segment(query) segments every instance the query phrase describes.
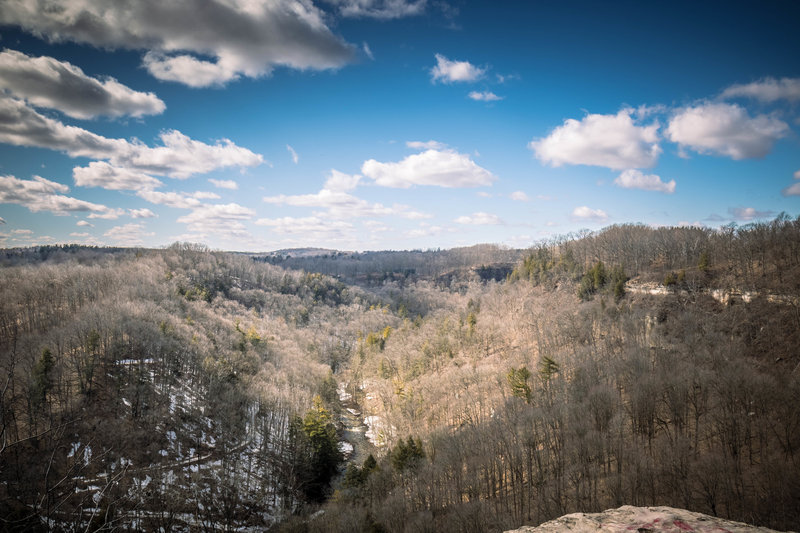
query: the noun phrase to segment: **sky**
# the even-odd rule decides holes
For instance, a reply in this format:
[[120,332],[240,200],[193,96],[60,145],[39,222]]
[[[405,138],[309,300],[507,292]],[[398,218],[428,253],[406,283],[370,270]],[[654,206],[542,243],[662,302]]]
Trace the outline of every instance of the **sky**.
[[619,224],[722,226],[772,220],[781,213],[800,216],[800,3],[793,1],[630,2],[397,0],[123,0],[0,0],[0,248],[64,243],[159,247],[178,241],[202,243],[214,249],[256,252],[308,246],[343,250],[428,249],[495,243],[520,248],[557,236]]

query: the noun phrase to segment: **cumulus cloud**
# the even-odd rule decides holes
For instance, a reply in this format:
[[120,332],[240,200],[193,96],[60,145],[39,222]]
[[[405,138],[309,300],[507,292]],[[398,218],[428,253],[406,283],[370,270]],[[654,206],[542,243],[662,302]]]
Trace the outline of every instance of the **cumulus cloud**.
[[529,201],[529,197],[528,196],[525,192],[521,191],[516,191],[510,194],[510,198],[515,201]]
[[589,221],[602,222],[608,219],[608,216],[606,212],[600,209],[592,209],[586,206],[581,206],[575,208],[572,212],[572,218],[579,220],[585,220]]
[[476,91],[473,91],[468,94],[469,98],[478,101],[482,101],[486,102],[497,101],[504,99],[503,98],[490,91],[484,91],[480,92]]
[[461,82],[472,82],[484,77],[486,70],[475,66],[467,61],[453,61],[440,54],[435,54],[437,63],[430,71],[433,83],[439,81],[444,83]]
[[94,225],[84,220],[79,220],[76,224],[77,226],[82,227],[94,227]]
[[670,140],[679,144],[682,149],[689,148],[701,154],[715,154],[728,156],[734,159],[757,158],[764,157],[771,149],[776,140],[786,135],[789,130],[787,124],[777,118],[764,115],[750,117],[745,109],[736,104],[718,103],[708,103],[681,109],[670,119],[667,129],[667,134]]
[[143,173],[123,168],[119,168],[104,162],[92,162],[86,167],[77,167],[73,169],[73,178],[76,185],[87,187],[101,187],[108,190],[128,190],[132,191],[147,190],[159,187],[164,184],[157,179]]
[[122,116],[140,117],[144,115],[160,114],[165,110],[165,103],[154,94],[135,91],[111,78],[101,80],[88,76],[77,66],[49,57],[31,57],[21,52],[12,50],[0,51],[0,87],[25,100],[34,106],[55,109],[75,118],[82,119],[89,119],[101,116],[117,117]]
[[483,212],[477,212],[470,215],[461,216],[455,219],[455,222],[464,225],[500,225],[504,223],[502,219],[496,215]]
[[141,208],[139,209],[129,209],[129,213],[132,218],[136,219],[149,218],[153,218],[157,216],[154,212],[149,209],[145,208]]
[[255,2],[244,0],[188,0],[180,2],[164,2],[160,0],[138,0],[134,2],[108,2],[100,0],[53,1],[44,8],[39,1],[10,0],[4,3],[0,16],[0,23],[16,26],[54,42],[73,42],[90,44],[101,48],[146,50],[144,65],[152,75],[161,79],[180,82],[195,87],[223,84],[240,76],[257,77],[269,74],[277,65],[298,69],[327,69],[340,67],[352,58],[352,46],[333,34],[324,22],[324,13],[307,0],[274,0],[267,2]]
[[729,208],[728,211],[735,220],[744,221],[750,221],[757,219],[770,217],[775,213],[772,211],[759,211],[752,207],[737,207],[733,208]]
[[200,173],[206,173],[219,168],[255,166],[263,163],[263,157],[237,145],[227,139],[222,139],[211,145],[192,139],[177,130],[164,131],[159,136],[162,146],[150,147],[141,142],[107,138],[78,127],[67,125],[41,114],[29,107],[21,100],[0,93],[0,141],[11,145],[41,147],[63,152],[72,157],[83,157],[108,161],[114,166],[181,179]]
[[375,181],[377,185],[396,188],[409,188],[416,185],[424,185],[451,188],[489,186],[496,178],[492,173],[473,162],[468,155],[459,153],[452,150],[438,150],[430,149],[420,153],[411,155],[398,162],[392,162],[384,163],[371,159],[363,163],[361,170],[363,175]]
[[336,170],[332,169],[330,174],[325,183],[324,188],[331,191],[345,191],[355,189],[362,177],[359,175],[349,175]]
[[287,150],[289,153],[293,162],[293,163],[297,164],[299,161],[299,157],[297,153],[292,146],[291,146],[287,144],[286,146]]
[[645,126],[637,125],[632,117],[633,109],[623,109],[615,115],[588,114],[582,120],[568,119],[544,138],[531,141],[529,147],[541,162],[557,167],[565,164],[576,165],[580,164],[606,167],[615,170],[650,167],[655,164],[661,151],[659,144],[658,127],[656,123]]
[[779,100],[796,101],[800,100],[800,78],[783,78],[779,79],[771,78],[765,78],[759,81],[746,84],[736,84],[724,90],[721,95],[722,99],[731,98],[750,98],[765,102],[774,102]]
[[233,190],[237,190],[238,186],[237,182],[233,180],[223,180],[209,179],[208,181],[218,188]]
[[48,180],[39,176],[34,176],[32,180],[19,179],[13,176],[0,176],[0,203],[9,203],[23,206],[34,212],[49,211],[57,215],[66,215],[72,212],[91,212],[90,218],[115,218],[119,217],[119,211],[100,204],[94,203],[63,195],[70,190],[66,185]]
[[614,184],[622,188],[637,189],[661,192],[668,194],[674,193],[676,187],[676,183],[674,179],[668,182],[664,182],[658,175],[652,174],[645,174],[638,170],[633,169],[629,169],[624,171],[614,180]]
[[133,246],[142,245],[144,238],[154,236],[155,232],[146,232],[144,224],[138,223],[131,223],[113,227],[102,235],[108,238],[111,244],[123,246]]
[[422,14],[426,8],[427,0],[324,0],[328,3],[337,7],[340,14],[345,17],[357,17],[381,19],[386,20],[418,15]]

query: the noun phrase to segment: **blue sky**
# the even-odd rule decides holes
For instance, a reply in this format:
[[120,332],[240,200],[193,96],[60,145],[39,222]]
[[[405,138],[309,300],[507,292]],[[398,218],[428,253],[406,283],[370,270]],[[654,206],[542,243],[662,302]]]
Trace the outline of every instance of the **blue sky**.
[[800,215],[800,6],[795,2],[482,2],[417,0],[209,0],[52,1],[58,9],[43,9],[36,0],[0,0],[0,247],[63,243],[159,247],[179,240],[205,243],[215,249],[257,251],[310,246],[351,250],[445,248],[491,241],[521,248],[547,237],[619,223],[720,225],[768,220],[783,212]]

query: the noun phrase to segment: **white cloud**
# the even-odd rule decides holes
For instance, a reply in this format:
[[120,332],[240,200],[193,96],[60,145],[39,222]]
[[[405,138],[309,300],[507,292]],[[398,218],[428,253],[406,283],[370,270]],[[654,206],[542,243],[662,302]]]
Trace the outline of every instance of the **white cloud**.
[[128,190],[133,191],[148,190],[162,186],[162,182],[157,179],[143,173],[123,168],[119,168],[104,162],[95,161],[90,163],[87,167],[77,167],[73,169],[73,178],[76,185],[86,187],[101,187],[108,190]]
[[250,236],[241,221],[251,219],[255,214],[254,210],[235,203],[227,204],[202,205],[195,208],[188,214],[178,218],[177,222],[186,224],[189,232],[206,234],[211,233],[236,238],[246,238]]
[[337,6],[340,14],[345,17],[360,17],[380,19],[386,20],[418,15],[422,14],[426,8],[427,0],[324,0],[328,3]]
[[440,226],[435,226],[421,225],[418,229],[411,230],[405,233],[405,237],[410,238],[429,237],[439,235],[446,229]]
[[664,182],[658,175],[652,174],[645,174],[638,170],[633,169],[629,169],[624,171],[614,180],[614,184],[623,188],[634,189],[638,189],[661,192],[668,194],[674,193],[676,187],[676,183],[674,179],[668,182]]
[[237,182],[233,180],[223,180],[209,179],[208,181],[218,188],[233,190],[237,190],[238,186]]
[[0,224],[6,224],[5,218],[4,220],[1,216],[0,219]]
[[800,78],[783,78],[779,79],[771,78],[765,78],[759,81],[746,84],[740,84],[734,85],[724,90],[721,95],[721,98],[735,98],[742,97],[751,98],[765,102],[774,102],[780,100],[796,101],[800,100]]
[[478,80],[484,76],[486,70],[475,66],[467,61],[452,61],[440,54],[435,54],[437,64],[430,71],[432,78],[434,82],[440,81],[445,83],[460,82],[470,82]]
[[199,200],[216,199],[222,198],[217,194],[212,192],[203,191],[199,191],[191,194],[192,197]]
[[281,195],[263,198],[264,202],[279,205],[288,205],[298,207],[313,207],[326,209],[329,216],[339,219],[374,216],[387,216],[394,215],[411,219],[428,218],[428,215],[411,210],[408,206],[396,204],[391,207],[378,203],[371,203],[340,190],[332,190],[324,188],[315,194],[297,195]]
[[573,219],[588,220],[598,222],[602,222],[608,219],[608,216],[606,212],[600,209],[592,209],[586,206],[575,207],[572,213]]
[[365,54],[370,60],[375,60],[374,55],[371,49],[368,44],[369,43],[363,42],[362,44],[362,48]]
[[771,217],[774,213],[773,211],[759,211],[752,207],[738,207],[734,208],[729,208],[728,211],[734,219],[742,221],[751,221],[755,219]]
[[153,237],[155,233],[145,231],[144,224],[138,223],[131,223],[120,226],[113,227],[104,233],[103,236],[108,238],[111,244],[123,246],[135,246],[143,244],[143,239],[147,237]]
[[94,218],[117,218],[119,211],[100,204],[93,203],[60,194],[68,192],[70,187],[35,175],[32,180],[24,180],[11,176],[0,176],[0,203],[10,203],[24,206],[33,212],[49,211],[57,215],[66,215],[71,212],[90,212]]
[[[39,2],[6,2],[0,14],[0,23],[16,26],[54,42],[73,42],[90,44],[100,48],[146,50],[144,66],[156,77],[196,87],[221,84],[241,76],[257,77],[269,74],[276,65],[298,69],[327,69],[340,67],[352,58],[352,47],[333,34],[325,24],[324,13],[307,0],[273,0],[266,2],[239,0],[187,0],[179,2],[164,2],[160,0],[138,0],[134,2],[109,2],[101,0],[78,0],[67,2],[62,0],[43,7]],[[208,57],[210,62],[196,56]]]
[[432,140],[427,141],[407,141],[406,146],[412,149],[419,150],[442,150],[446,149],[446,145],[438,141]]
[[148,190],[142,190],[137,192],[137,196],[154,204],[161,205],[165,205],[169,207],[185,209],[191,209],[203,205],[194,194],[179,192],[164,192]]
[[32,235],[34,232],[32,230],[26,229],[17,229],[11,231],[11,234],[18,235]]
[[288,152],[289,152],[292,159],[293,163],[298,164],[299,160],[299,157],[297,153],[293,148],[293,147],[287,144],[286,147]]
[[[782,194],[785,196],[800,196],[800,182],[794,184],[787,187],[782,190]],[[800,180],[800,170],[794,172],[793,177],[796,180]]]
[[80,233],[78,232],[73,232],[69,234],[69,236],[79,238],[85,238],[83,239],[90,237],[90,234],[87,232]]
[[362,174],[374,180],[379,186],[398,188],[409,188],[416,185],[424,185],[454,188],[487,186],[497,179],[492,173],[473,162],[468,155],[459,153],[452,150],[431,150],[411,155],[398,162],[384,163],[371,159],[363,163],[361,170]]
[[286,217],[269,219],[269,218],[256,219],[255,224],[261,226],[269,227],[271,231],[277,234],[295,235],[300,234],[315,239],[322,235],[327,235],[334,234],[338,237],[342,237],[344,232],[354,229],[351,223],[339,220],[324,219],[320,217],[313,216],[311,217]]
[[709,103],[679,110],[670,120],[666,131],[669,138],[680,145],[681,149],[690,148],[701,154],[716,154],[728,156],[734,159],[757,158],[764,157],[771,149],[776,140],[786,135],[789,129],[787,124],[776,118],[765,115],[750,117],[744,109],[736,104],[716,103]]
[[482,101],[486,102],[497,101],[504,99],[503,98],[490,91],[484,91],[480,92],[476,91],[473,91],[468,94],[469,98],[478,101]]
[[111,78],[100,80],[87,76],[79,67],[47,56],[31,57],[21,52],[12,50],[0,51],[0,86],[35,106],[56,109],[74,118],[87,119],[103,116],[119,117],[124,116],[140,117],[144,115],[160,114],[165,110],[165,103],[154,94],[135,91]]
[[362,177],[359,175],[349,175],[336,170],[332,169],[330,174],[323,188],[332,191],[343,191],[355,189]]
[[529,147],[541,162],[557,167],[564,164],[601,166],[616,170],[649,167],[655,164],[661,151],[658,141],[658,123],[639,127],[631,117],[633,110],[623,109],[615,115],[588,114],[582,120],[568,119],[560,126],[556,128],[545,138],[531,141]]
[[522,201],[526,202],[530,200],[528,196],[525,192],[521,191],[516,191],[510,194],[510,198],[515,201]]
[[782,191],[782,196],[800,196],[800,182],[798,182],[786,187]]
[[234,166],[244,167],[260,165],[263,161],[263,157],[237,145],[226,139],[219,140],[213,146],[194,140],[176,130],[165,131],[160,134],[161,146],[150,147],[136,140],[110,139],[77,127],[69,126],[41,114],[26,105],[23,101],[0,94],[0,141],[11,145],[41,147],[63,152],[72,157],[84,157],[108,161],[114,166],[181,179],[187,178],[198,173],[206,173],[216,169]]
[[477,212],[470,215],[461,216],[455,219],[455,222],[465,225],[499,225],[504,224],[503,220],[496,215],[483,212]]
[[76,224],[77,226],[82,227],[94,227],[94,225],[84,220],[79,220]]
[[147,208],[142,208],[138,209],[129,209],[129,213],[133,219],[138,219],[149,218],[153,218],[157,216],[154,212]]

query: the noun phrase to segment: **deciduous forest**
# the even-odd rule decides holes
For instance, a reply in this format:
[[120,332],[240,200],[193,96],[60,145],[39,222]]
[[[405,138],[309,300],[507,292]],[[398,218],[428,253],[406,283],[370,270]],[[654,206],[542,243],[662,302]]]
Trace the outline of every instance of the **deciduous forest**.
[[778,529],[800,529],[800,220],[783,215],[770,222],[712,228],[624,225],[564,236],[521,251],[489,245],[449,250],[353,253],[325,249],[237,255],[182,242],[158,250],[56,246],[0,250],[0,528],[10,531],[258,531],[485,532],[532,525],[575,511],[594,512],[622,505],[668,505]]

